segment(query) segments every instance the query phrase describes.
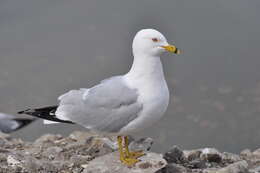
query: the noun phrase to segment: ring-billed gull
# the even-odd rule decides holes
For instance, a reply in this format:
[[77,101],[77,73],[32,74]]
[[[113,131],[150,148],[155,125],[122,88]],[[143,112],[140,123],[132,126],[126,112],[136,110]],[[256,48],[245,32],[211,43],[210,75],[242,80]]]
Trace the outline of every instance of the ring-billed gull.
[[78,124],[92,131],[117,135],[120,155],[120,160],[124,163],[130,166],[139,161],[136,159],[144,154],[141,152],[130,152],[128,148],[128,135],[145,128],[151,125],[160,119],[166,111],[169,100],[169,91],[164,76],[163,68],[160,59],[160,55],[166,51],[178,54],[181,52],[174,46],[169,44],[164,36],[159,32],[153,29],[143,29],[136,34],[133,41],[132,47],[134,58],[133,64],[129,72],[124,75],[112,77],[104,80],[94,87],[76,90],[72,90],[62,95],[58,98],[59,102],[59,106],[54,106],[35,109],[30,109],[18,112],[30,115],[53,121]]
[[6,133],[10,133],[22,128],[27,125],[34,121],[34,119],[30,118],[22,118],[16,117],[13,115],[8,114],[4,113],[0,113],[0,131]]

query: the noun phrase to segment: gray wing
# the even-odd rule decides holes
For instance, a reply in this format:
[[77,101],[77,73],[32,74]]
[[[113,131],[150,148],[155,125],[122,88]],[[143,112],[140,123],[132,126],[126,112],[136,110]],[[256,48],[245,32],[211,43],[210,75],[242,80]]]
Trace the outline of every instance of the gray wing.
[[59,118],[69,120],[76,123],[81,125],[89,129],[100,131],[109,132],[118,132],[123,127],[136,118],[142,109],[142,105],[137,101],[138,97],[137,90],[129,88],[125,83],[122,77],[118,76],[103,81],[97,85],[92,88],[88,89],[73,90],[63,95],[59,98],[60,104],[55,114]]

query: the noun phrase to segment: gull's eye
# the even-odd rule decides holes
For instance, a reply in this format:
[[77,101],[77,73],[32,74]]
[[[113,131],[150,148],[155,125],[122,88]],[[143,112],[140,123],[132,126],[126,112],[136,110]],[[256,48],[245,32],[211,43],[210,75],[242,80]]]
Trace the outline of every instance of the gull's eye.
[[153,43],[154,42],[158,42],[160,40],[156,38],[152,38]]

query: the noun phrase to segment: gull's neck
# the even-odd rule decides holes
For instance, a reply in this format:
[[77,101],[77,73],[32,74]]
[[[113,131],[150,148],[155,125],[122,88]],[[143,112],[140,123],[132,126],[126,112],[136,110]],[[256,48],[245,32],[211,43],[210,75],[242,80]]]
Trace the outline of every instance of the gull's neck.
[[156,56],[135,55],[134,58],[134,60],[132,66],[130,70],[126,75],[126,77],[130,80],[142,80],[154,81],[159,81],[164,80],[164,74],[162,65],[160,59],[160,57]]

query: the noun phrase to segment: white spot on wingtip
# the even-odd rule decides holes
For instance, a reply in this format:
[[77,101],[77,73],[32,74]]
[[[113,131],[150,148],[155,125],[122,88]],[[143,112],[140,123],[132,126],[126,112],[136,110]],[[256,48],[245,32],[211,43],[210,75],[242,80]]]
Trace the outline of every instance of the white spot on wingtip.
[[47,125],[50,124],[56,124],[60,122],[56,122],[48,120],[43,120],[43,124]]

